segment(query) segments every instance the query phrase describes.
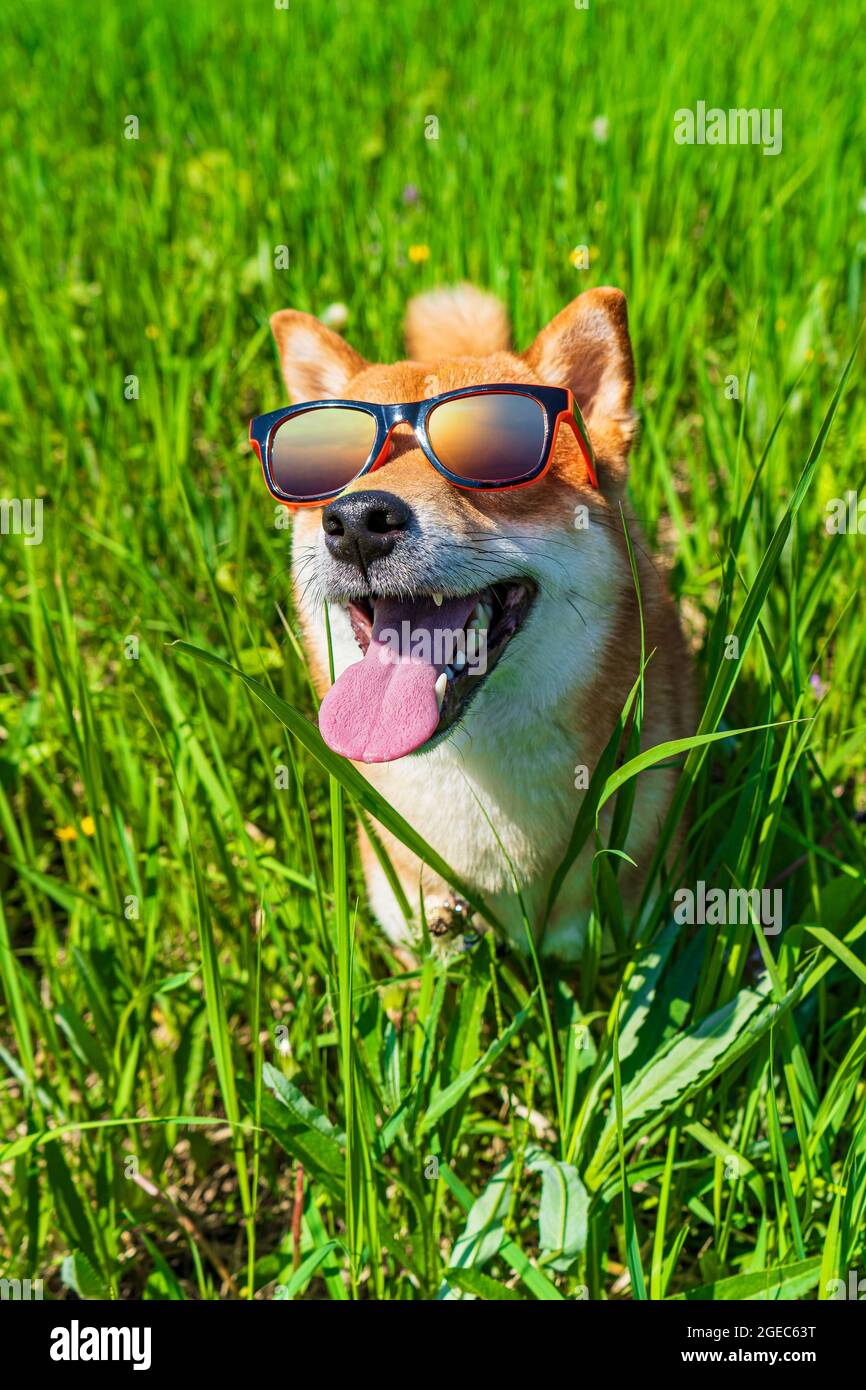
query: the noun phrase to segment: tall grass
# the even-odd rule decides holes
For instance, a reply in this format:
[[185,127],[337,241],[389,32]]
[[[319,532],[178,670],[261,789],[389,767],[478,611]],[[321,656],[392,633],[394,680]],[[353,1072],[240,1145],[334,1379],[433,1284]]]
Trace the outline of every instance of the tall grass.
[[[225,1],[133,7],[40,2],[4,8],[0,49],[5,194],[0,201],[2,498],[44,499],[44,543],[0,535],[0,1131],[0,1273],[43,1278],[50,1294],[162,1298],[820,1298],[862,1261],[866,1178],[866,945],[863,594],[866,534],[827,532],[827,502],[866,487],[859,331],[866,249],[860,8],[744,4],[707,14],[686,4],[453,3],[383,7],[367,0],[242,9]],[[698,743],[603,762],[574,818],[573,853],[594,836],[596,908],[583,962],[571,975],[496,948],[495,931],[447,966],[423,948],[414,969],[395,956],[369,914],[353,846],[357,817],[424,845],[321,741],[289,603],[289,547],[244,441],[247,416],[284,398],[266,327],[274,308],[348,305],[348,337],[373,358],[399,355],[402,306],[417,288],[465,276],[493,288],[509,303],[520,347],[572,296],[593,283],[619,283],[629,295],[642,431],[632,462],[631,502],[678,598],[706,692]],[[650,864],[646,912],[624,917],[615,872],[633,778],[676,755],[682,766],[677,797]],[[675,145],[672,113],[695,104],[783,108],[784,150]],[[670,917],[674,890],[697,883],[781,890],[784,929],[767,937],[757,922],[679,929]],[[605,845],[594,812],[618,790],[616,832]]]

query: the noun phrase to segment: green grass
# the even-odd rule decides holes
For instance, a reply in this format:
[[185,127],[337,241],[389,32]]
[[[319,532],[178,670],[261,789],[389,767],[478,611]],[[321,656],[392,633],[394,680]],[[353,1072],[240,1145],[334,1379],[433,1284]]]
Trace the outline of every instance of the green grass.
[[[44,544],[0,536],[0,1126],[0,1273],[44,1279],[47,1293],[160,1298],[432,1298],[826,1297],[829,1281],[863,1265],[866,1194],[866,947],[863,598],[866,535],[826,533],[826,502],[866,485],[862,348],[836,398],[862,317],[866,222],[862,81],[866,44],[859,5],[592,5],[582,13],[565,0],[405,3],[292,0],[289,12],[221,0],[117,6],[39,2],[4,6],[0,44],[4,173],[0,213],[0,496],[44,499]],[[612,857],[597,861],[598,915],[579,970],[561,978],[483,943],[446,968],[424,953],[414,972],[395,959],[368,912],[350,833],[363,791],[298,718],[314,711],[289,612],[288,547],[245,441],[247,417],[283,400],[266,319],[275,308],[349,305],[348,337],[370,357],[397,357],[404,301],[418,288],[464,276],[497,290],[510,305],[520,347],[574,294],[594,283],[620,284],[629,298],[643,432],[632,459],[631,499],[651,545],[664,556],[695,649],[707,702],[701,732],[754,730],[693,747],[651,871],[660,904],[644,931],[620,917]],[[774,938],[748,926],[673,928],[671,892],[694,882],[782,888],[785,929]],[[784,151],[675,145],[672,113],[696,104],[783,108]],[[665,857],[688,791],[692,826],[683,860],[665,886]],[[602,768],[574,840],[593,834],[593,807],[619,784]],[[247,680],[172,643],[177,639],[233,665]],[[591,247],[588,271],[570,264],[575,245]],[[290,269],[274,269],[274,247],[286,245]]]

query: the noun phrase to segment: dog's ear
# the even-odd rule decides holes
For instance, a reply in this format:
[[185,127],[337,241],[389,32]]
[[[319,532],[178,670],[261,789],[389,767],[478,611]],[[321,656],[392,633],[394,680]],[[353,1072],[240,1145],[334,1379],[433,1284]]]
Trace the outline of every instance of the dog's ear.
[[544,328],[523,357],[544,384],[570,387],[586,421],[597,457],[601,483],[614,488],[625,484],[628,451],[635,429],[632,399],[634,380],[634,365],[628,329],[626,300],[622,292],[614,288],[604,287],[589,289],[575,299]]
[[367,365],[364,359],[338,335],[326,327],[312,315],[294,310],[284,310],[274,314],[270,321],[290,399],[294,402],[343,397],[348,382]]

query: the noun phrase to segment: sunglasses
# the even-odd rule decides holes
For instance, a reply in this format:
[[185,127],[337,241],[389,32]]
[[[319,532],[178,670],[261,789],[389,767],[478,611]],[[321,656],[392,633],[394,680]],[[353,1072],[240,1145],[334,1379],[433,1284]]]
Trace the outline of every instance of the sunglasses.
[[277,410],[250,420],[250,441],[262,464],[267,487],[276,499],[293,507],[319,505],[339,495],[350,484],[380,466],[391,453],[391,435],[398,425],[408,423],[431,466],[452,484],[463,489],[494,491],[526,486],[542,477],[551,462],[560,424],[570,425],[581,450],[592,485],[598,487],[591,445],[583,419],[569,388],[499,384],[462,388],[418,402],[386,405],[345,400],[313,401]]

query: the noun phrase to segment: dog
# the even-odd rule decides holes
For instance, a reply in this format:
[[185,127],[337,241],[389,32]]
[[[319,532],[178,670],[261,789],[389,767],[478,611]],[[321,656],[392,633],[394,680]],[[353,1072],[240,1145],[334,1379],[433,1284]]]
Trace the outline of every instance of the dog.
[[[592,464],[574,436],[561,429],[545,475],[527,486],[480,492],[456,486],[432,467],[411,427],[399,425],[389,434],[389,456],[326,505],[297,508],[293,525],[293,596],[321,706],[321,732],[492,908],[512,943],[525,946],[524,910],[535,929],[543,916],[551,879],[564,854],[587,781],[612,733],[641,665],[640,609],[623,524],[627,525],[637,568],[647,656],[642,749],[694,732],[693,669],[676,610],[625,499],[629,453],[635,432],[633,359],[624,294],[615,288],[590,288],[557,314],[523,353],[514,352],[505,308],[486,291],[464,285],[424,293],[409,302],[406,321],[407,361],[372,364],[312,315],[288,309],[274,314],[271,324],[289,397],[295,402],[342,400],[386,404],[419,402],[467,387],[511,384],[568,388],[579,406],[592,448]],[[443,627],[486,638],[486,663],[436,676],[437,710],[421,719],[413,697],[386,699],[368,654],[381,629],[430,632],[439,609]],[[407,899],[437,930],[461,942],[471,916],[446,883],[385,830],[380,833]],[[581,954],[592,902],[592,836],[565,878],[543,933],[542,953],[567,964]],[[677,770],[664,767],[639,776],[625,851],[645,869],[672,794]],[[372,910],[395,947],[417,949],[420,921],[408,923],[369,839],[362,829],[359,846]],[[626,908],[637,903],[642,874],[622,864],[619,880]],[[328,625],[336,680],[329,682]],[[610,827],[613,801],[602,812],[601,828]]]

